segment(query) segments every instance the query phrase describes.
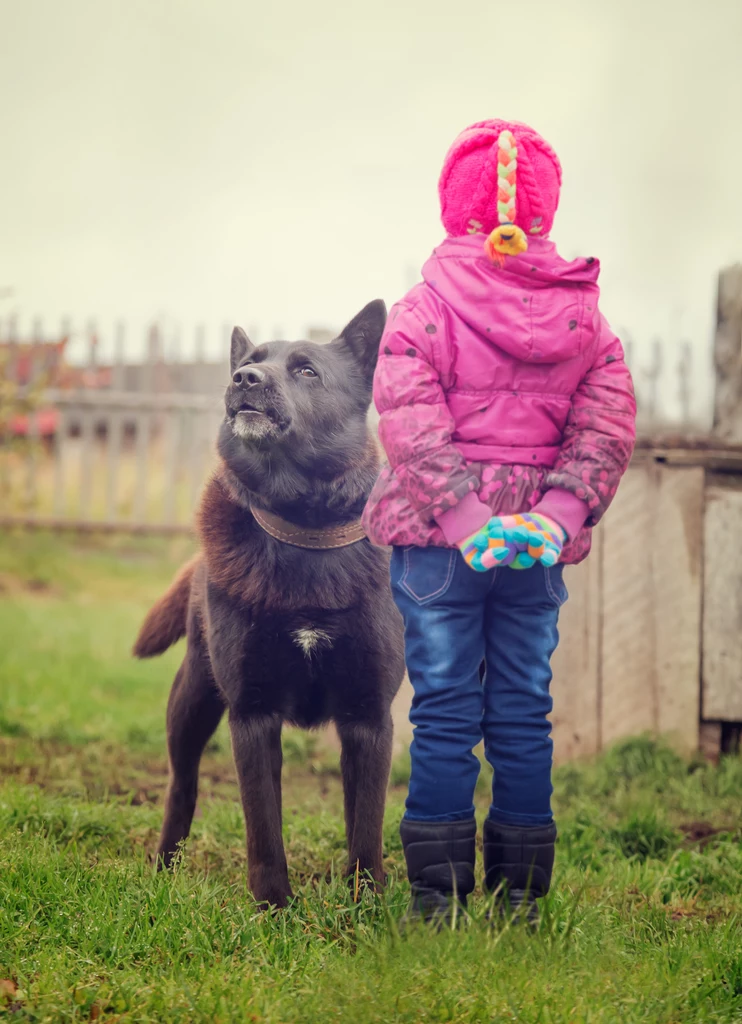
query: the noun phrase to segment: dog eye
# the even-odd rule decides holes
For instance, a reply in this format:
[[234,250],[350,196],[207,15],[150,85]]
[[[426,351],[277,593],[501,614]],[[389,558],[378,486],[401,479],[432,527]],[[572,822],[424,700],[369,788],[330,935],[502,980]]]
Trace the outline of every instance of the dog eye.
[[312,378],[317,377],[317,373],[309,366],[305,366],[298,370],[300,375],[308,378]]

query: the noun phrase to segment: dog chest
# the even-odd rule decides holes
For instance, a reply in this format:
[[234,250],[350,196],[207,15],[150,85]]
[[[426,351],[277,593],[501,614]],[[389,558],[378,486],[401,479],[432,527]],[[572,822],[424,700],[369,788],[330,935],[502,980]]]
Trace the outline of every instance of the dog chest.
[[320,651],[332,649],[332,638],[327,630],[314,626],[305,626],[293,630],[290,635],[293,642],[302,652],[307,660],[312,660]]

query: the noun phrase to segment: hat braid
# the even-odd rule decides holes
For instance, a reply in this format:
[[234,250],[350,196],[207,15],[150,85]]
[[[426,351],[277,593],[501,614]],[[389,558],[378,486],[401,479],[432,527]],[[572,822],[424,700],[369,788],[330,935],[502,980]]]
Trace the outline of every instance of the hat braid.
[[497,150],[497,203],[499,226],[493,230],[485,243],[485,252],[497,265],[503,265],[505,255],[516,255],[527,250],[528,245],[526,236],[522,229],[515,224],[516,212],[516,195],[517,147],[513,133],[509,129],[505,129],[498,135]]

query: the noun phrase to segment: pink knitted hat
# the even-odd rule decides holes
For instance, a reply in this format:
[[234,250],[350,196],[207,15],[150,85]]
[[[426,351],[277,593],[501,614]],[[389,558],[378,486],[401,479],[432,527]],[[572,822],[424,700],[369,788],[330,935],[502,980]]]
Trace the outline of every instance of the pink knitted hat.
[[456,236],[481,232],[488,235],[500,226],[513,224],[527,236],[549,236],[558,204],[561,181],[561,167],[555,152],[541,136],[525,124],[488,119],[468,127],[456,139],[447,153],[439,181],[442,222],[449,235]]

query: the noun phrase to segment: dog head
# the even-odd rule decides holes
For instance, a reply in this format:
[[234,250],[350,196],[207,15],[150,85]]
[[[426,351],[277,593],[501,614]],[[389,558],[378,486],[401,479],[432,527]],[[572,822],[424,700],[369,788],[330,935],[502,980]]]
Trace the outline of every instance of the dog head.
[[219,438],[220,453],[239,475],[240,464],[253,465],[256,458],[284,458],[320,473],[325,466],[331,473],[340,458],[354,457],[359,442],[366,440],[366,416],[371,398],[373,377],[386,316],[384,302],[376,300],[365,307],[344,329],[338,338],[326,345],[307,342],[274,341],[255,347],[239,327],[234,328],[231,345],[231,382],[225,394],[226,415]]

